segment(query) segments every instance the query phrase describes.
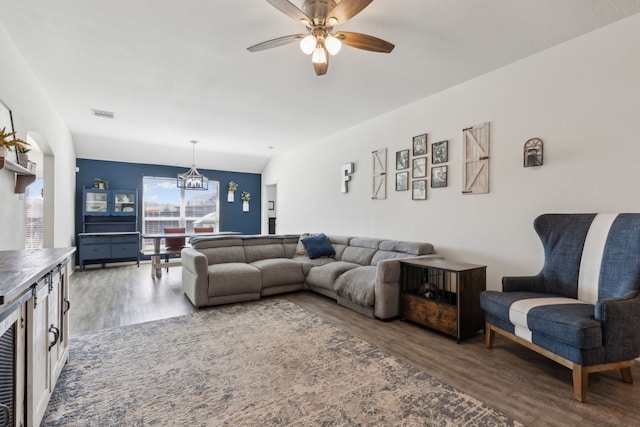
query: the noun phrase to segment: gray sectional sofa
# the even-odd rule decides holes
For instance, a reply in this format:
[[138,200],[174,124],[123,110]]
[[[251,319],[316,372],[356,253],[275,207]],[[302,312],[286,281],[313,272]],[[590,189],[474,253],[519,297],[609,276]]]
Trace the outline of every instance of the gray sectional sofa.
[[400,258],[419,257],[436,257],[431,243],[407,242],[370,238],[339,236],[326,236],[335,252],[334,256],[311,259],[305,255],[296,255],[296,249],[300,254],[299,235],[263,235],[257,236],[235,235],[191,238],[191,246],[182,250],[182,280],[184,292],[194,306],[200,307],[254,300],[264,296],[309,289],[334,299],[339,303],[370,317],[389,319],[398,316],[399,304]]

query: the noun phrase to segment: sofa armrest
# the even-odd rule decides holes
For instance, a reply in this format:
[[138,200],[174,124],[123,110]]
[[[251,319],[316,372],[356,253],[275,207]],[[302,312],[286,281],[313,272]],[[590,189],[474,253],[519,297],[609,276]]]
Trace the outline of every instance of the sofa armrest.
[[399,315],[400,278],[401,274],[400,263],[398,259],[387,259],[379,261],[376,267],[375,294],[375,304],[374,313],[377,318],[382,319],[390,319]]
[[603,334],[603,343],[606,353],[606,362],[613,362],[637,358],[640,354],[640,295],[636,290],[622,297],[606,299],[596,302],[594,315],[595,319],[601,322]]
[[443,257],[432,253],[431,255],[418,256],[409,258],[405,258],[387,259],[379,261],[376,266],[375,297],[375,308],[374,313],[377,318],[382,319],[390,319],[399,316],[400,287],[401,273],[400,261],[410,259],[439,259]]
[[502,278],[502,286],[503,292],[523,291],[538,292],[545,292],[543,276],[539,274],[535,276],[506,276]]
[[199,251],[193,248],[185,248],[181,250],[182,268],[182,284],[184,292],[194,306],[199,307],[208,305],[208,261],[206,256]]

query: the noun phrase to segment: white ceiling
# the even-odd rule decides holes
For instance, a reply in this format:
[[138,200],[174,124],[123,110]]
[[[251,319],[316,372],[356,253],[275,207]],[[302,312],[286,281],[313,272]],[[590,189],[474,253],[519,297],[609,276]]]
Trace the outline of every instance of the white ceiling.
[[[270,157],[323,138],[364,121],[640,11],[640,0],[375,0],[364,11],[337,29],[374,35],[397,45],[391,54],[373,53],[346,47],[332,59],[327,76],[316,77],[310,59],[294,44],[251,54],[245,48],[263,41],[304,31],[304,27],[262,0],[0,0],[0,22],[10,35],[73,134],[77,157],[183,165],[191,164],[191,140],[198,140],[196,162],[200,168],[260,172]],[[115,111],[115,120],[95,118],[90,109]],[[291,0],[300,7],[303,0]]]

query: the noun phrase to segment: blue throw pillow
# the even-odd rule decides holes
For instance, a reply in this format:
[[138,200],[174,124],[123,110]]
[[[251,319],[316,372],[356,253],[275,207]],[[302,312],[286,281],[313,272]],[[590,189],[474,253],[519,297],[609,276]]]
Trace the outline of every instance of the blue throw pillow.
[[335,255],[335,251],[333,247],[324,234],[320,234],[315,236],[302,239],[301,241],[305,248],[310,259],[314,259],[319,258],[324,256],[329,257]]

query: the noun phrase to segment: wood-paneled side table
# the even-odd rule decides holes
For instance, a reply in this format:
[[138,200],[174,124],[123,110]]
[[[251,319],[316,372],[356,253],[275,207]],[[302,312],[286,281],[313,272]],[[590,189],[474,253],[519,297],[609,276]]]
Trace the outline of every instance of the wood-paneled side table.
[[459,342],[472,336],[484,327],[484,315],[479,302],[480,293],[486,289],[486,266],[465,263],[440,259],[400,260],[401,274],[400,316],[402,320],[408,320],[444,333],[456,337]]

